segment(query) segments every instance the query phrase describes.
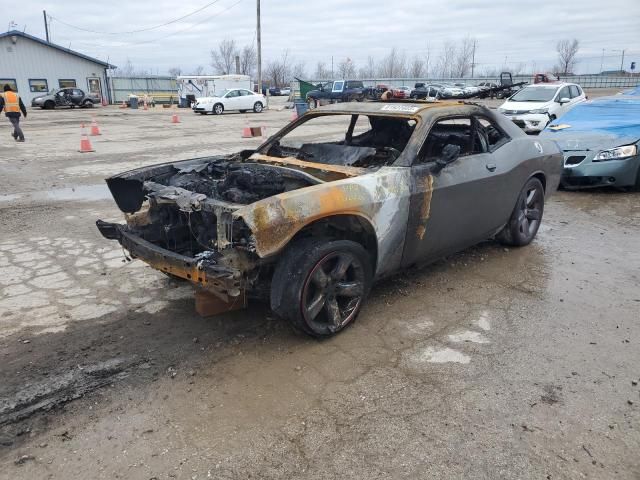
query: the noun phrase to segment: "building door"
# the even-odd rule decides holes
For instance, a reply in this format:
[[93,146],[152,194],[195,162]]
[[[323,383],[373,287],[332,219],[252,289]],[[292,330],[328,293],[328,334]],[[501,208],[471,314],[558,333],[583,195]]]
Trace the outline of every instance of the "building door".
[[86,80],[88,81],[88,85],[89,93],[95,94],[99,96],[101,99],[102,95],[101,88],[101,83],[100,78],[96,77],[90,77]]

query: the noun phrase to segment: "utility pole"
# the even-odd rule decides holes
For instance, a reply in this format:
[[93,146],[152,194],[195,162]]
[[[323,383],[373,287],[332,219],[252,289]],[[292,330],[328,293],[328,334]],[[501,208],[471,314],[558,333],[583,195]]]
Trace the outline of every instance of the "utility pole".
[[260,14],[260,0],[257,0],[257,27],[256,31],[257,45],[257,65],[258,87],[258,93],[262,95],[262,71],[261,58],[262,60],[261,51],[261,37]]
[[235,57],[235,72],[236,74],[240,74],[240,58],[237,54]]
[[332,55],[331,60],[331,77],[333,81],[334,75],[334,58]]
[[471,78],[474,78],[475,61],[476,45],[476,41],[474,38],[473,47],[472,59],[471,68]]
[[603,69],[604,55],[605,51],[604,47],[602,50],[602,54],[601,61],[600,72],[598,73],[602,73]]
[[622,74],[624,71],[624,63],[625,49],[623,49],[622,52],[621,64],[620,71]]
[[50,43],[50,39],[49,34],[48,24],[46,12],[47,11],[43,10],[44,25],[45,27],[46,39],[47,43]]

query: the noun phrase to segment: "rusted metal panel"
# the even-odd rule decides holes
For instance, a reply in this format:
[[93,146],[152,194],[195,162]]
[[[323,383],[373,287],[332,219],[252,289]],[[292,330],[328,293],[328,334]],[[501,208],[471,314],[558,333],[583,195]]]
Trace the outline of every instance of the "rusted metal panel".
[[320,219],[337,215],[354,215],[362,217],[371,224],[376,234],[378,246],[378,261],[377,274],[381,275],[398,266],[400,262],[409,209],[410,193],[410,169],[402,167],[384,167],[376,172],[366,175],[314,186],[277,195],[239,209],[234,214],[234,218],[242,218],[254,235],[256,253],[261,257],[268,257],[277,253],[304,227]]

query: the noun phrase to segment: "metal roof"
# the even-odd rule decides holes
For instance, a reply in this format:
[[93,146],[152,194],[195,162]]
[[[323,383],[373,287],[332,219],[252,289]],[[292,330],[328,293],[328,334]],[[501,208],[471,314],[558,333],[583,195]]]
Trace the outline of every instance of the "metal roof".
[[101,65],[107,68],[116,68],[116,66],[100,60],[94,58],[80,53],[75,51],[44,40],[26,33],[16,30],[12,30],[5,33],[0,33],[0,38],[15,36],[23,37],[41,44],[58,50]]
[[354,114],[352,113],[367,114],[395,115],[402,116],[421,114],[431,109],[444,108],[464,108],[470,103],[456,100],[434,101],[418,101],[396,100],[390,100],[388,101],[356,102],[348,102],[332,104],[319,107],[310,111],[320,113],[324,112]]

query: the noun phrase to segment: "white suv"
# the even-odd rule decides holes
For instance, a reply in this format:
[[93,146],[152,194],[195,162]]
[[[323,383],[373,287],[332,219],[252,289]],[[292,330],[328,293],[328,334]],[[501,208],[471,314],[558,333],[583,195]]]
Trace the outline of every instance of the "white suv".
[[546,83],[526,86],[513,95],[497,109],[509,118],[527,133],[537,133],[541,131],[553,120],[560,117],[579,103],[586,101],[586,97],[581,87],[577,84],[565,83]]

